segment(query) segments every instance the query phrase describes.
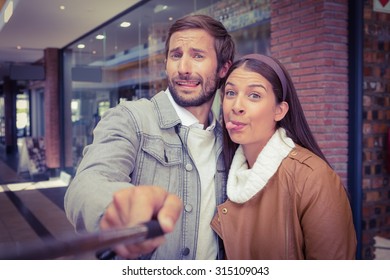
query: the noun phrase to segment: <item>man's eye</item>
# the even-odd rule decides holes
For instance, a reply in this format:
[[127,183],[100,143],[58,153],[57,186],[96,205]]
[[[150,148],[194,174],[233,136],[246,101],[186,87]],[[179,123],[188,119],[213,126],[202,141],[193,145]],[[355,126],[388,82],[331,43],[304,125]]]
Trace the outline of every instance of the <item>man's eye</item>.
[[204,56],[200,54],[195,54],[194,58],[195,56],[195,58],[200,59],[204,58]]
[[180,58],[181,56],[181,54],[179,53],[172,53],[171,56],[173,58]]

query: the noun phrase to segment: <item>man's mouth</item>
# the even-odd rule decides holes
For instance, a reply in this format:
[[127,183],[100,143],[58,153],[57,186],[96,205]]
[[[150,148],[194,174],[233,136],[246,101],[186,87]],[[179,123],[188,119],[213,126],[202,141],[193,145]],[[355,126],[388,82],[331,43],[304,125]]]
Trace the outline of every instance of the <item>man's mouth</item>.
[[195,87],[199,85],[200,83],[200,81],[193,81],[181,80],[179,81],[175,81],[175,83],[179,86],[191,87]]

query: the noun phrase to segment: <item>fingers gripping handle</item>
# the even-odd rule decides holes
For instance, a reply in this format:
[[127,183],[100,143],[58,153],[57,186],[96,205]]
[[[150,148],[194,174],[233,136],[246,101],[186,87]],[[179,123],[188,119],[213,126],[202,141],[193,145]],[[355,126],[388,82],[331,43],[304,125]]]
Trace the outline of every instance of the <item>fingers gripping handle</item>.
[[[145,235],[142,241],[164,235],[164,233],[158,221],[156,220],[152,220],[141,224],[146,228],[145,233]],[[96,255],[97,259],[104,260],[116,259],[116,253],[111,249],[105,249],[97,252]],[[130,239],[128,243],[138,243],[136,242],[131,242],[131,236],[128,238]],[[128,242],[123,242],[126,243]]]
[[156,220],[152,220],[143,224],[148,228],[147,232],[146,239],[149,239],[164,235],[164,233],[158,221]]

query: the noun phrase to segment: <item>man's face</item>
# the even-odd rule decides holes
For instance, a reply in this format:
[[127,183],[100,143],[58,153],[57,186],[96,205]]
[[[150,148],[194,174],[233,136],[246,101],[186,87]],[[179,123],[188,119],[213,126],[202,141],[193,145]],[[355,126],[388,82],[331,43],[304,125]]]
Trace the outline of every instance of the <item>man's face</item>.
[[214,38],[205,31],[200,29],[192,29],[173,33],[169,42],[169,48],[166,66],[166,70],[168,78],[168,83],[171,94],[178,105],[185,107],[199,106],[213,99],[221,76],[217,71],[217,57],[214,46]]

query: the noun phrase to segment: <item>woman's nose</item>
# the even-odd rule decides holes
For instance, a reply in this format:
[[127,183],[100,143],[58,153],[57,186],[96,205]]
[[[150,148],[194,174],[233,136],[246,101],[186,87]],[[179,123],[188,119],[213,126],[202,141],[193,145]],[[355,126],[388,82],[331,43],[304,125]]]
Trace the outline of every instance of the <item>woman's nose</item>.
[[239,114],[243,114],[245,111],[240,100],[240,98],[237,98],[234,103],[232,109],[234,113]]

